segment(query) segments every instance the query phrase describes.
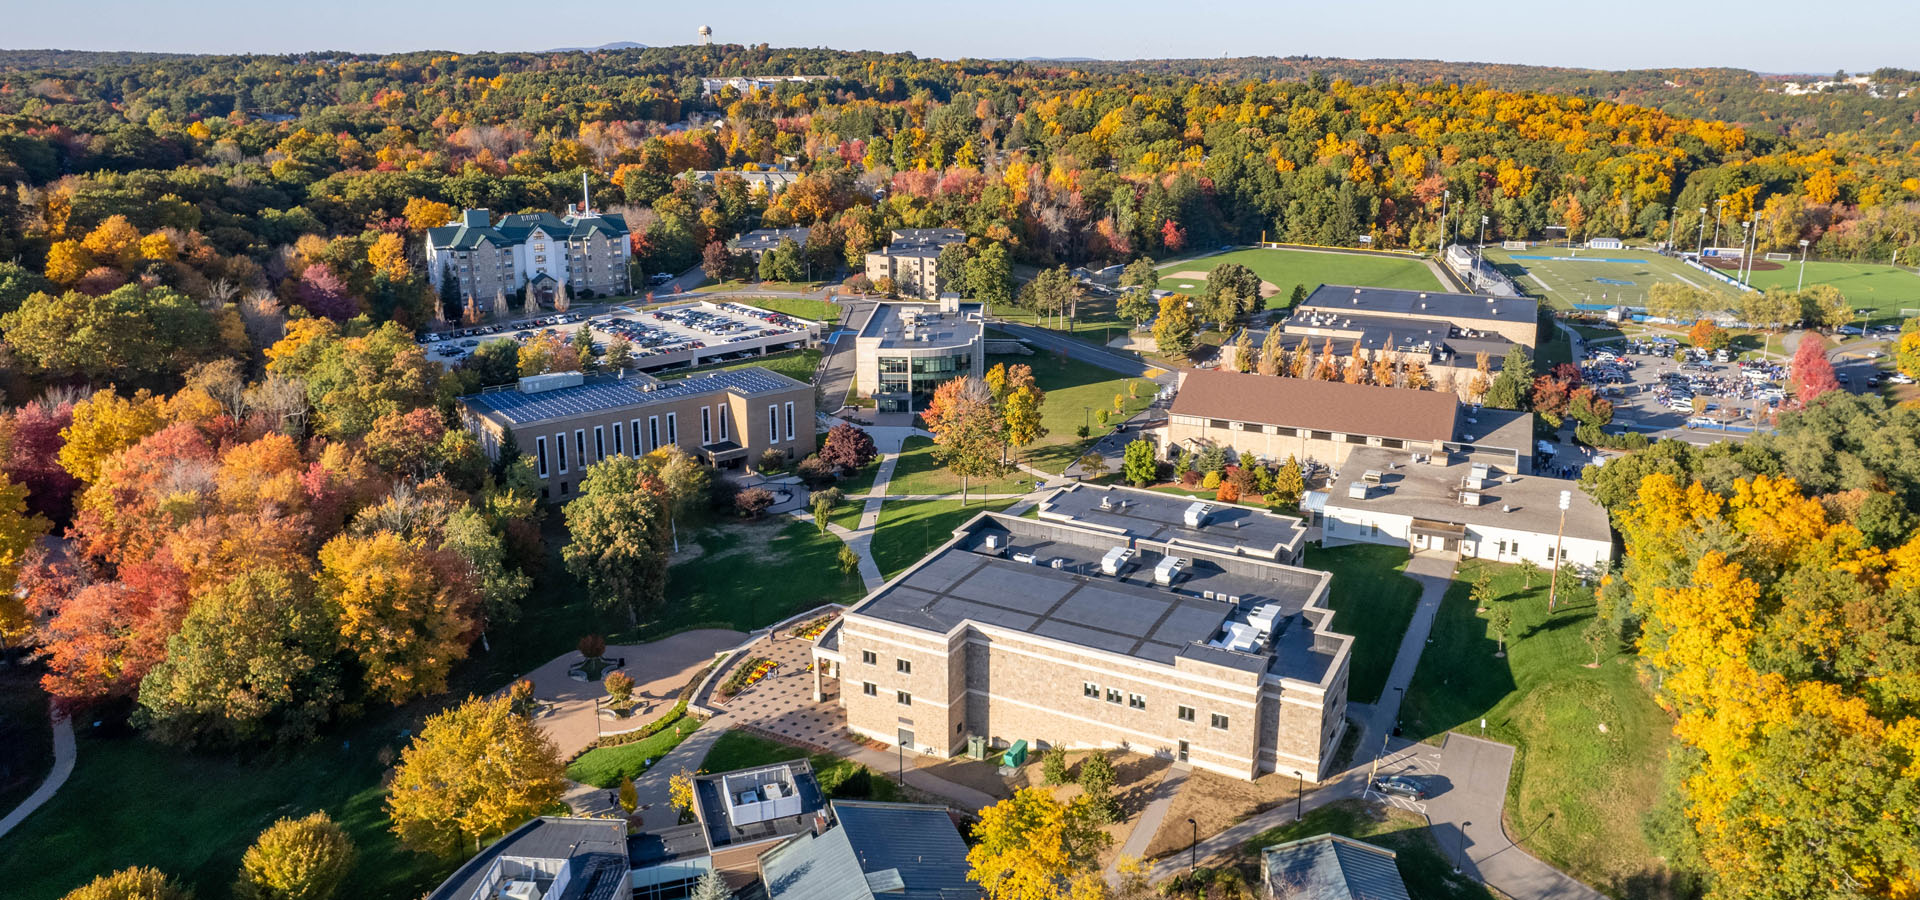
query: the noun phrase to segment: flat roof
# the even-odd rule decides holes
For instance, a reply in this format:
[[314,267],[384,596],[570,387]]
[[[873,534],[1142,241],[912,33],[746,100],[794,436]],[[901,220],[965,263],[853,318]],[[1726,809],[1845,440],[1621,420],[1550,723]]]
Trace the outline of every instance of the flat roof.
[[751,231],[742,234],[729,243],[729,248],[735,250],[764,250],[775,249],[783,239],[792,239],[799,247],[804,247],[811,229],[796,226],[784,228],[764,228]]
[[[1318,683],[1332,671],[1351,639],[1318,630],[1326,624],[1325,597],[1330,575],[1254,558],[1156,544],[1082,524],[983,513],[957,530],[953,540],[869,596],[848,613],[944,634],[968,624],[1001,628],[1166,665],[1179,658]],[[1253,608],[1271,604],[1278,608],[1271,640],[1248,653],[1212,646],[1230,620],[1243,621]],[[1117,577],[1102,573],[1102,560],[1110,550],[1130,545],[1136,554]],[[1156,582],[1154,569],[1170,554],[1186,563],[1173,587]]]
[[625,822],[617,820],[543,816],[534,819],[506,834],[466,862],[428,895],[429,900],[469,900],[486,882],[494,863],[504,857],[543,860],[574,860],[575,872],[563,896],[566,900],[601,900],[612,897],[619,882],[628,876],[628,841]]
[[[966,346],[983,337],[982,305],[977,303],[961,303],[957,313],[941,313],[937,303],[878,303],[858,337],[864,340],[878,339],[882,348],[910,347],[935,348],[957,348]],[[917,317],[912,341],[906,337],[906,316],[910,312]]]
[[1325,284],[1308,296],[1295,311],[1296,316],[1309,308],[1350,313],[1384,314],[1403,317],[1423,317],[1457,322],[1478,320],[1508,323],[1537,323],[1537,301],[1522,297],[1498,297],[1482,294],[1462,294],[1437,291],[1421,291]]
[[[1113,486],[1096,486],[1079,483],[1058,490],[1041,501],[1039,517],[1084,524],[1140,538],[1285,561],[1295,558],[1307,533],[1300,519],[1241,505],[1207,501],[1153,491]],[[1209,505],[1208,517],[1199,529],[1186,526],[1183,516],[1196,502]]]
[[[1345,461],[1326,499],[1327,508],[1370,510],[1425,519],[1436,522],[1497,527],[1533,533],[1555,534],[1560,522],[1559,496],[1562,491],[1572,492],[1564,532],[1567,537],[1598,541],[1611,541],[1611,531],[1606,511],[1572,481],[1514,473],[1510,454],[1484,452],[1450,454],[1448,465],[1412,464],[1409,452],[1357,446]],[[1465,506],[1456,498],[1475,463],[1488,465],[1493,479],[1480,490],[1481,505]],[[1371,470],[1382,472],[1382,482],[1364,499],[1349,498],[1347,485]]]
[[704,827],[696,823],[634,834],[627,837],[627,851],[629,866],[634,870],[684,860],[710,856]]
[[[814,814],[829,806],[809,762],[803,757],[781,763],[724,772],[699,775],[694,778],[695,795],[709,851],[717,851],[725,847],[784,838],[811,830]],[[729,815],[724,785],[726,778],[783,769],[784,781],[792,786],[799,801],[797,814],[769,818],[735,827]]]
[[1213,370],[1183,370],[1170,414],[1339,433],[1421,441],[1444,441],[1454,439],[1458,400],[1453,393]]
[[518,425],[604,413],[613,410],[639,407],[723,391],[749,396],[807,387],[796,380],[759,366],[719,371],[684,379],[665,381],[643,376],[622,378],[611,376],[590,378],[580,385],[526,394],[514,387],[463,396],[459,401],[478,412]]

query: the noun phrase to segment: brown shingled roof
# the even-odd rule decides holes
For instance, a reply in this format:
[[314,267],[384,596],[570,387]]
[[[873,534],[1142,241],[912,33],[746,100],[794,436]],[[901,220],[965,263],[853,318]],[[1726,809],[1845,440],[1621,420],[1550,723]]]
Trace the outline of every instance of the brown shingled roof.
[[1454,440],[1457,401],[1452,393],[1196,369],[1185,373],[1172,405],[1171,414],[1343,433],[1415,440]]

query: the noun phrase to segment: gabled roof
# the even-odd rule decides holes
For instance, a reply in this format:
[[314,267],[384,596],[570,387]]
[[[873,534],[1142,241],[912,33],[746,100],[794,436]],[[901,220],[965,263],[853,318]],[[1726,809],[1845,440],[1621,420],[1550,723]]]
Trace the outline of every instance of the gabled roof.
[[1269,896],[1281,900],[1410,900],[1392,851],[1339,835],[1324,834],[1271,847],[1263,852],[1262,867]]
[[909,804],[835,801],[832,806],[839,825],[821,835],[803,834],[761,858],[762,873],[770,900],[972,900],[981,896],[979,887],[968,880],[967,848],[945,807]]
[[477,248],[484,237],[500,247],[523,244],[536,229],[544,231],[551,239],[562,240],[589,236],[624,237],[630,231],[622,216],[612,214],[570,215],[564,218],[545,212],[507,214],[490,224],[487,210],[465,210],[457,221],[441,227],[429,229],[427,233],[430,246],[440,249],[467,250]]
[[1458,402],[1453,393],[1212,370],[1184,371],[1169,414],[1340,433],[1422,441],[1453,441]]

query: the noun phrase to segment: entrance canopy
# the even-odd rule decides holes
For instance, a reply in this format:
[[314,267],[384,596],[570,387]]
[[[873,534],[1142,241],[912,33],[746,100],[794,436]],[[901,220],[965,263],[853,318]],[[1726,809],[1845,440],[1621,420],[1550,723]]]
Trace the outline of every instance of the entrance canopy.
[[1410,523],[1410,533],[1420,535],[1458,540],[1466,538],[1466,528],[1464,524],[1458,524],[1415,518]]

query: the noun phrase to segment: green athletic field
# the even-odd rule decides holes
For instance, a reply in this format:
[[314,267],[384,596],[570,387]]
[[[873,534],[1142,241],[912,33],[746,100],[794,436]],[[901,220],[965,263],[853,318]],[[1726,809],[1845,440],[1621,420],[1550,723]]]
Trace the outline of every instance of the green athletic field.
[[[1808,261],[1805,265],[1805,285],[1828,284],[1839,289],[1855,309],[1874,309],[1877,316],[1896,316],[1902,308],[1920,309],[1920,276],[1902,269],[1882,264]],[[1794,290],[1799,282],[1800,262],[1796,261],[1782,263],[1783,269],[1751,272],[1751,283],[1757,288]]]
[[1641,250],[1608,250],[1539,246],[1525,251],[1509,251],[1488,247],[1484,252],[1487,262],[1512,278],[1525,292],[1545,298],[1556,309],[1573,309],[1575,304],[1616,304],[1642,306],[1653,283],[1677,282],[1717,291],[1732,301],[1733,289],[1674,259]]
[[1194,293],[1204,289],[1204,278],[1174,277],[1178,273],[1209,272],[1220,264],[1235,263],[1247,266],[1265,281],[1277,287],[1280,293],[1268,299],[1267,308],[1277,309],[1287,307],[1295,284],[1304,285],[1309,294],[1324,283],[1415,290],[1443,290],[1442,286],[1423,261],[1411,258],[1287,249],[1255,248],[1160,265],[1160,289]]

